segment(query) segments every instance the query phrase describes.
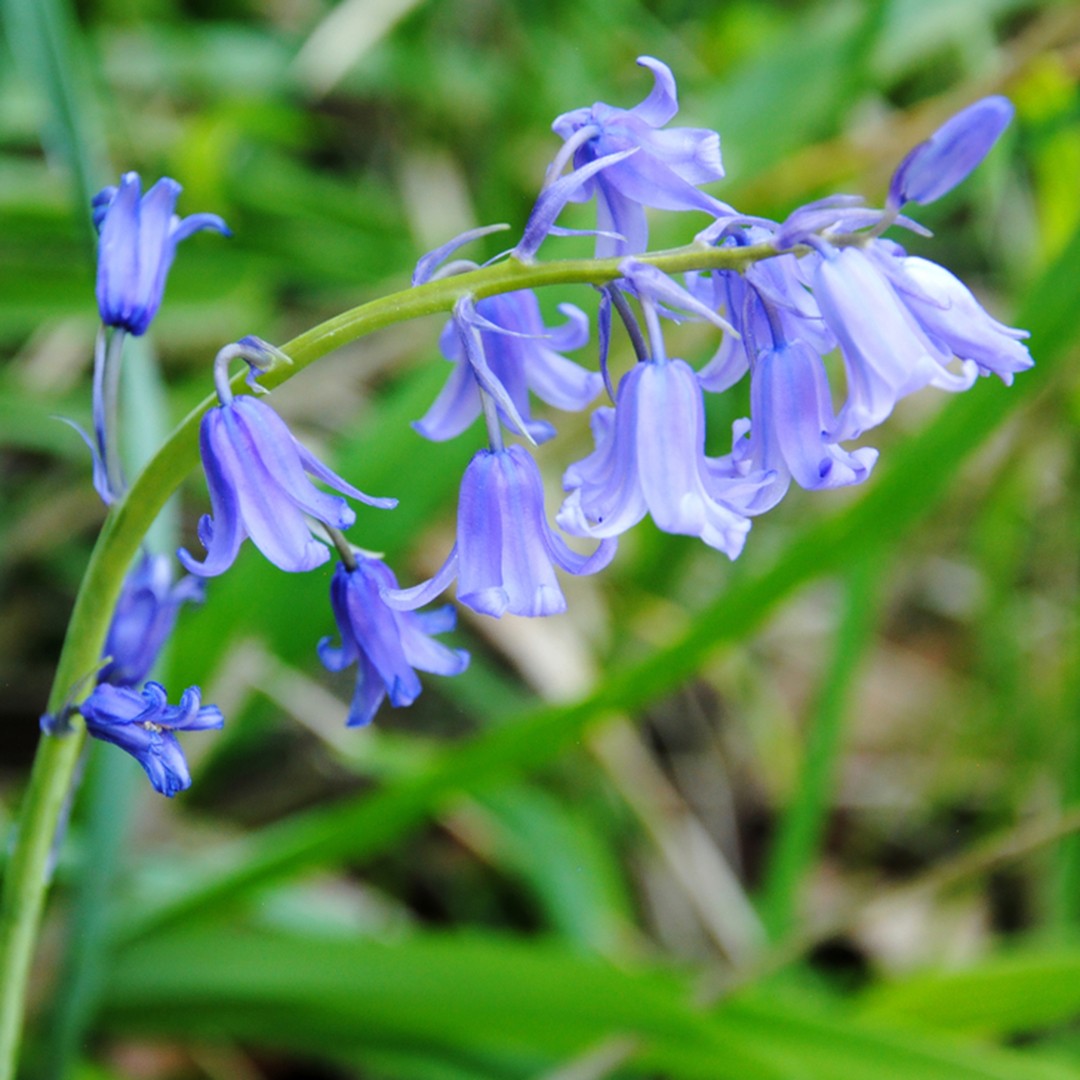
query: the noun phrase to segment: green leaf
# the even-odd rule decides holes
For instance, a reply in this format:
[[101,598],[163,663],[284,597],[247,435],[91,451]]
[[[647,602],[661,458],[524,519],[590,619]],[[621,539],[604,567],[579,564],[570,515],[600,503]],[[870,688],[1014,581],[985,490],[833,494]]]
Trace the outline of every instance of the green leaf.
[[495,841],[496,859],[526,881],[542,905],[550,922],[568,939],[607,954],[632,932],[630,900],[615,855],[600,835],[596,822],[538,787],[520,784],[484,791],[477,800],[489,813]]
[[617,1037],[628,1037],[626,1055],[642,1070],[690,1080],[1058,1080],[1073,1074],[1024,1054],[959,1045],[939,1037],[870,1026],[856,1020],[845,1004],[810,1011],[803,1002],[760,997],[730,1001],[711,1014],[690,1003],[690,980],[663,970],[619,967],[543,941],[524,941],[482,934],[414,934],[389,943],[342,936],[300,936],[215,926],[161,937],[121,951],[112,972],[103,1020],[111,1031],[248,1042],[346,1060],[385,1056],[387,1060],[427,1062],[414,1076],[442,1079],[464,1075],[464,1062],[487,1062],[473,1076],[530,1077]]
[[879,986],[863,996],[864,1015],[879,1021],[913,1023],[925,1028],[979,1034],[1017,1034],[1075,1021],[1080,1012],[1080,946],[1059,944],[1053,947],[1042,945],[1001,953],[964,970],[925,973]]

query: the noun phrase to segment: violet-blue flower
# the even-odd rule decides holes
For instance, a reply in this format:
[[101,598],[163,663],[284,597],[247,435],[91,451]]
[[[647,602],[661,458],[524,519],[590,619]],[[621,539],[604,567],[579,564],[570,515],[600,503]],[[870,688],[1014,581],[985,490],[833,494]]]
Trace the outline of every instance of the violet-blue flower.
[[305,474],[310,474],[338,491],[373,507],[392,508],[397,500],[367,496],[330,469],[294,438],[285,423],[270,406],[245,394],[212,409],[203,418],[200,434],[201,453],[209,489],[212,512],[200,519],[198,535],[208,553],[201,563],[183,548],[178,555],[186,570],[203,577],[218,576],[231,566],[244,539],[248,536],[273,564],[288,572],[302,572],[324,564],[329,558],[328,548],[314,539],[307,521],[309,517],[343,530],[355,522],[355,513],[343,498],[318,490]]
[[[602,389],[602,378],[561,355],[565,351],[579,348],[589,341],[588,317],[572,304],[562,304],[559,309],[568,321],[559,328],[545,327],[535,292],[523,290],[485,298],[463,309],[444,327],[439,348],[455,368],[427,414],[413,425],[424,437],[437,441],[453,438],[466,429],[481,413],[480,388],[468,354],[468,336],[475,329],[490,372],[505,390],[528,434],[538,443],[552,437],[556,432],[549,423],[530,417],[529,390],[550,405],[570,412],[585,408]],[[504,414],[499,417],[510,428],[518,425]],[[471,326],[462,326],[462,319],[470,320]]]
[[630,150],[637,152],[604,168],[568,196],[574,201],[585,201],[597,195],[597,258],[646,251],[648,230],[644,207],[679,211],[696,209],[715,214],[729,210],[725,205],[695,186],[723,178],[719,136],[711,130],[690,128],[663,128],[678,112],[676,85],[670,69],[659,60],[644,55],[637,62],[652,71],[656,83],[647,98],[632,109],[619,109],[601,102],[560,115],[551,127],[566,143],[548,170],[549,184],[559,176],[569,159],[578,169],[600,158]]
[[162,178],[142,196],[140,175],[130,171],[122,177],[119,187],[106,187],[93,200],[93,219],[99,231],[99,243],[96,292],[102,323],[138,335],[145,333],[160,306],[168,273],[178,244],[197,231],[210,228],[229,236],[227,225],[218,215],[207,213],[195,214],[182,219],[175,214],[175,205],[182,188],[174,179]]
[[542,481],[535,461],[521,446],[512,446],[505,449],[478,451],[467,468],[461,484],[457,524],[457,541],[442,568],[429,581],[409,589],[386,592],[386,601],[399,610],[417,609],[438,595],[456,578],[458,600],[482,614],[499,617],[506,613],[527,616],[546,616],[563,612],[567,605],[555,572],[557,566],[574,575],[592,574],[604,568],[614,556],[617,542],[605,539],[589,557],[575,552],[550,528],[545,514]]
[[221,348],[215,361],[214,374],[220,405],[207,411],[200,428],[200,449],[211,501],[211,513],[200,520],[198,534],[208,554],[200,564],[184,548],[177,554],[186,570],[203,578],[219,575],[231,566],[244,539],[249,537],[271,562],[288,572],[302,572],[324,564],[329,558],[328,548],[314,539],[308,524],[308,517],[339,530],[348,528],[355,522],[355,513],[343,498],[319,490],[308,477],[308,473],[338,491],[370,506],[394,508],[397,499],[367,496],[325,465],[293,437],[286,424],[270,406],[249,395],[234,396],[228,378],[228,363],[235,358],[245,359],[250,368],[246,381],[254,389],[260,389],[254,379],[258,372],[287,357],[260,339],[250,337]]
[[1012,119],[1015,109],[1009,99],[996,95],[977,101],[952,117],[926,140],[911,150],[894,173],[890,186],[887,205],[893,210],[909,202],[927,204],[938,199],[962,181],[981,163]]
[[376,557],[357,552],[352,569],[339,562],[331,583],[331,603],[341,639],[341,647],[334,647],[326,637],[318,645],[320,660],[330,671],[339,671],[354,663],[358,666],[356,684],[347,723],[350,727],[369,724],[387,694],[395,708],[412,704],[421,692],[421,682],[414,669],[449,676],[460,674],[469,664],[469,653],[449,648],[434,640],[432,635],[453,630],[457,618],[451,605],[427,612],[397,611],[388,606],[381,594],[399,587],[391,568]]
[[105,684],[99,685],[77,709],[84,717],[88,733],[95,738],[114,744],[133,756],[142,766],[155,789],[169,798],[189,787],[191,779],[185,756],[173,732],[218,729],[224,724],[222,713],[214,706],[202,706],[198,687],[191,687],[184,691],[179,706],[169,706],[165,688],[151,680],[142,690]]
[[204,596],[204,583],[195,577],[185,576],[174,584],[171,557],[144,552],[126,578],[110,624],[104,652],[109,661],[98,675],[99,682],[128,687],[140,684],[147,678],[174,626],[181,605],[186,602],[201,602]]

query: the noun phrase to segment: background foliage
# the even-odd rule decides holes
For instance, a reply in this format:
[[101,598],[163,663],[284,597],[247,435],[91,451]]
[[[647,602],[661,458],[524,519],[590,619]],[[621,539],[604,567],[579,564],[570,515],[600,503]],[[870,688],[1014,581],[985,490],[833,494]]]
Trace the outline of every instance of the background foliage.
[[[1075,5],[1004,0],[680,3],[676,0],[343,0],[228,0],[4,0],[0,64],[0,761],[0,824],[16,807],[66,618],[101,517],[82,443],[52,415],[87,420],[94,311],[86,196],[127,168],[182,180],[182,212],[221,212],[236,238],[201,237],[183,246],[153,335],[125,388],[137,459],[209,389],[209,360],[222,343],[251,332],[278,343],[344,308],[404,286],[417,255],[475,223],[523,221],[556,142],[548,127],[557,113],[598,100],[630,106],[649,85],[633,58],[647,52],[669,62],[680,82],[683,122],[720,130],[728,176],[715,193],[747,212],[779,217],[811,197],[843,189],[881,200],[894,163],[953,110],[990,91],[1009,94],[1019,113],[1001,148],[961,189],[918,215],[939,237],[911,243],[965,277],[998,316],[1030,328],[1037,367],[1009,390],[985,380],[960,400],[918,394],[876,435],[884,463],[861,490],[790,496],[756,526],[736,566],[699,544],[640,526],[601,579],[568,582],[569,614],[545,621],[464,619],[457,637],[475,656],[467,676],[428,682],[413,710],[383,712],[370,732],[343,729],[351,681],[320,670],[313,645],[332,630],[326,573],[284,576],[248,550],[200,610],[185,612],[164,675],[174,689],[198,682],[229,718],[224,733],[193,741],[195,788],[166,804],[117,751],[93,748],[64,845],[35,982],[27,1077],[361,1077],[382,1080],[583,1080],[604,1076],[757,1080],[1080,1077],[1080,690],[1077,312],[1080,308],[1080,14]],[[394,514],[363,513],[355,533],[413,580],[443,559],[460,472],[482,436],[435,447],[410,431],[442,380],[436,320],[368,338],[319,363],[273,396],[298,431],[365,490],[402,498]],[[560,467],[587,449],[585,421],[567,417],[541,459],[555,493]],[[194,479],[161,535],[190,542],[206,495]],[[746,404],[736,391],[710,403],[717,450]],[[654,246],[684,243],[697,224],[658,219]],[[711,338],[690,326],[674,351],[702,361]],[[553,241],[547,257],[578,253],[575,241]]]

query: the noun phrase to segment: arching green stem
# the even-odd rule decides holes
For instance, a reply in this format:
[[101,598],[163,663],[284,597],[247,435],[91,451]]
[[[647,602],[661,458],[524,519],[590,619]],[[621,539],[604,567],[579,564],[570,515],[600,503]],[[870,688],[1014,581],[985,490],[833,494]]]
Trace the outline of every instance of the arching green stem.
[[[0,1080],[12,1080],[17,1060],[28,975],[48,883],[50,855],[86,732],[77,721],[72,731],[63,737],[43,736],[37,752],[0,898]],[[61,711],[79,680],[98,663],[123,579],[143,540],[164,505],[198,461],[198,431],[202,415],[218,401],[213,393],[186,417],[109,512],[90,559],[72,613],[48,704],[50,714]],[[451,311],[458,298],[470,294],[476,299],[517,290],[560,284],[605,285],[619,277],[619,258],[600,260],[566,260],[534,265],[511,259],[475,271],[432,282],[367,303],[324,322],[282,346],[293,363],[276,365],[259,379],[266,388],[275,388],[327,353],[365,335],[417,317]],[[639,258],[671,273],[713,269],[742,270],[752,263],[778,254],[770,245],[717,249],[696,244]],[[245,393],[242,374],[232,380],[233,392]]]

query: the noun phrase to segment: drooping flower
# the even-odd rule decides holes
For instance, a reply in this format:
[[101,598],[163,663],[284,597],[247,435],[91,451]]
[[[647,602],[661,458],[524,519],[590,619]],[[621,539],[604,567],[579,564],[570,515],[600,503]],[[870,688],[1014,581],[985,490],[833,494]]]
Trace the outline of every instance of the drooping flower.
[[305,474],[310,474],[338,491],[373,507],[392,508],[397,500],[368,496],[328,468],[294,438],[286,425],[270,406],[248,395],[230,398],[204,415],[200,432],[201,453],[209,489],[212,512],[201,519],[197,533],[208,553],[201,563],[182,548],[178,558],[188,571],[203,577],[220,575],[231,566],[244,539],[248,536],[271,562],[285,571],[302,572],[323,564],[330,558],[328,549],[313,538],[307,521],[308,516],[342,530],[354,524],[355,514],[343,498],[318,490]]
[[1023,342],[1029,335],[1027,331],[1012,328],[992,318],[963,283],[945,268],[929,260],[905,255],[899,248],[886,254],[880,252],[876,261],[882,267],[905,307],[928,337],[944,352],[965,361],[973,361],[982,375],[997,374],[1007,386],[1012,384],[1014,374],[1029,368],[1035,363]]
[[[836,442],[852,438],[884,421],[900,399],[928,385],[951,391],[964,391],[971,386],[979,371],[973,361],[963,360],[959,372],[948,369],[954,356],[926,334],[875,261],[860,248],[848,247],[841,250],[827,249],[818,261],[813,277],[813,291],[818,307],[839,344],[847,378],[847,398],[838,415],[835,430],[830,433]],[[883,245],[885,241],[872,241],[872,245]]]
[[637,62],[653,72],[656,84],[646,99],[630,110],[620,109],[601,103],[566,113],[557,118],[551,127],[566,143],[548,170],[549,184],[557,178],[570,159],[577,170],[600,158],[636,149],[635,153],[605,167],[569,195],[572,201],[585,201],[597,196],[597,258],[645,252],[648,234],[645,207],[676,211],[699,210],[715,214],[728,211],[725,205],[695,186],[723,178],[719,136],[711,130],[690,128],[663,128],[678,112],[676,85],[670,69],[659,60],[644,55]]
[[321,661],[330,671],[339,671],[356,662],[357,668],[356,686],[347,722],[348,726],[364,726],[371,721],[387,694],[395,708],[412,704],[423,689],[415,669],[448,676],[457,675],[467,668],[470,654],[462,650],[451,649],[433,640],[433,635],[453,630],[457,615],[450,605],[430,612],[397,611],[387,605],[381,593],[399,588],[395,575],[385,563],[375,557],[356,552],[356,565],[351,569],[339,562],[331,583],[331,602],[342,645],[334,647],[326,637],[317,646]]
[[868,447],[846,452],[829,434],[835,423],[827,375],[820,354],[803,340],[781,340],[758,354],[751,368],[751,418],[735,424],[735,442],[731,462],[736,474],[771,477],[746,505],[746,512],[757,515],[773,507],[785,494],[793,478],[803,489],[818,490],[860,483],[869,476],[879,452]]
[[[559,309],[568,319],[562,327],[549,329],[544,325],[537,297],[530,289],[490,297],[460,308],[443,330],[439,348],[455,366],[440,394],[424,418],[412,425],[425,437],[437,441],[453,438],[465,430],[481,413],[480,387],[469,356],[471,339],[475,332],[490,372],[512,402],[525,431],[538,443],[551,438],[556,432],[549,423],[531,418],[529,396],[530,391],[552,406],[572,412],[586,407],[602,389],[602,378],[561,355],[565,351],[579,348],[589,341],[588,317],[573,305],[563,304]],[[517,428],[517,422],[503,413],[500,418],[509,428]]]
[[163,177],[142,196],[140,175],[130,171],[122,177],[119,187],[106,187],[93,200],[94,222],[99,231],[99,243],[96,293],[102,322],[108,326],[120,328],[134,335],[144,334],[160,306],[168,273],[178,244],[197,231],[210,228],[229,236],[229,229],[218,215],[203,212],[181,219],[173,212],[182,187],[174,180]]
[[189,787],[192,779],[185,758],[174,732],[216,729],[223,726],[222,713],[214,706],[202,706],[199,688],[191,687],[184,691],[179,706],[169,706],[164,686],[151,681],[141,690],[101,683],[78,708],[85,720],[87,731],[91,736],[116,745],[134,757],[142,766],[155,789],[169,798]]
[[590,556],[577,554],[550,528],[546,518],[541,477],[536,463],[521,446],[497,450],[479,450],[466,469],[460,491],[456,542],[442,568],[429,581],[407,590],[386,590],[387,603],[399,610],[411,610],[426,604],[457,578],[457,599],[479,613],[499,617],[506,613],[527,616],[546,616],[563,612],[567,605],[555,572],[557,566],[574,575],[592,574],[604,568],[615,555],[616,541],[604,540]]
[[185,576],[173,583],[172,561],[168,556],[144,552],[125,580],[109,629],[104,652],[109,661],[98,675],[98,682],[127,687],[139,685],[147,678],[174,626],[181,605],[186,602],[201,602],[204,596],[204,583],[195,577]]
[[593,412],[592,427],[596,448],[590,456],[566,469],[562,483],[568,495],[556,518],[559,525],[571,534],[601,538],[617,537],[649,514],[663,531],[696,536],[733,559],[739,555],[750,527],[745,509],[766,477],[726,475],[705,457],[705,423],[702,391],[695,373],[683,360],[673,359],[662,362],[640,362],[621,379],[614,409],[605,407]]
[[938,199],[964,180],[984,159],[1012,119],[1015,109],[1009,99],[996,95],[977,101],[952,117],[926,140],[912,149],[897,168],[891,180],[887,205],[891,208],[898,208],[909,202],[928,204]]

